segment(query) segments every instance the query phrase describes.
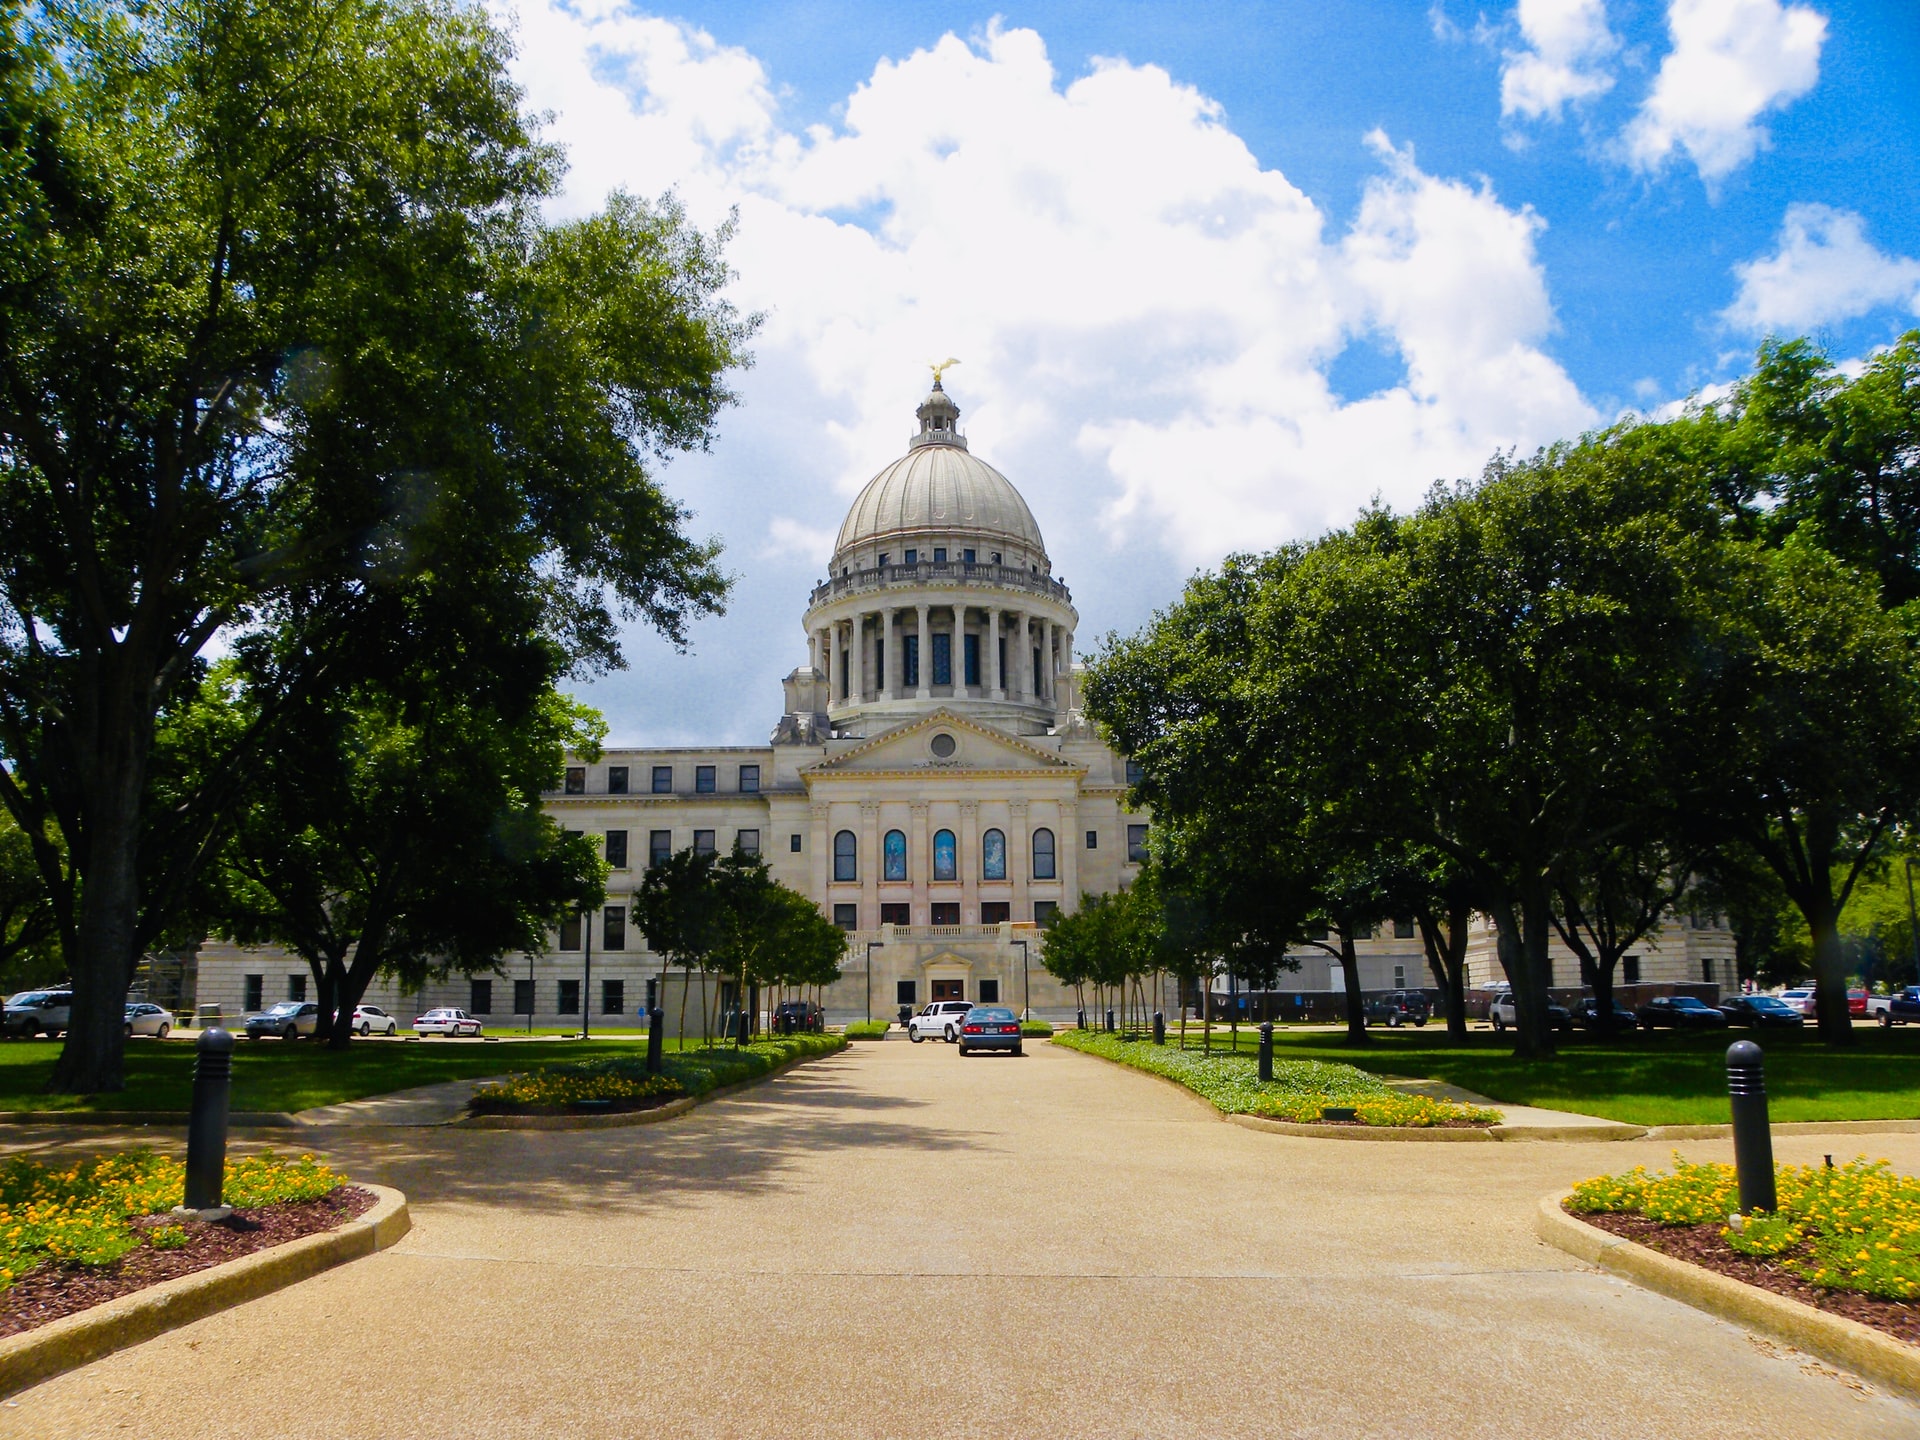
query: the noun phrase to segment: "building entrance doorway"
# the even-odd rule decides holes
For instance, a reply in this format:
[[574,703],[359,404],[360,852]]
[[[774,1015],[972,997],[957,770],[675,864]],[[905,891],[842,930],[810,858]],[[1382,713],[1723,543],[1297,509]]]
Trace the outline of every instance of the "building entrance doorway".
[[933,979],[931,983],[931,998],[935,1001],[949,1000],[954,1001],[964,1000],[964,979]]

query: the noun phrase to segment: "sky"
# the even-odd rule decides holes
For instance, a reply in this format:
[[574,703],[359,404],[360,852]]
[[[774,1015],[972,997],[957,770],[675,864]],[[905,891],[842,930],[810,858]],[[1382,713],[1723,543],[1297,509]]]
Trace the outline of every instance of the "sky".
[[576,687],[607,715],[614,744],[761,744],[779,716],[781,677],[806,659],[801,614],[859,486],[904,451],[934,360],[959,358],[945,380],[972,446],[1027,497],[1079,612],[1078,652],[1138,627],[1226,554],[1324,534],[1373,499],[1408,509],[1433,483],[1631,413],[1656,414],[1739,377],[1766,335],[1811,335],[1839,362],[1856,362],[1920,323],[1920,23],[1911,0],[1576,0],[1006,5],[694,3],[656,8],[623,0],[493,0],[516,45],[515,77],[571,165],[551,218],[590,215],[615,188],[651,198],[672,191],[704,229],[731,221],[732,302],[762,319],[712,448],[658,468],[696,535],[720,537],[734,587],[725,615],[698,622],[683,654],[637,626],[625,635],[630,667]]

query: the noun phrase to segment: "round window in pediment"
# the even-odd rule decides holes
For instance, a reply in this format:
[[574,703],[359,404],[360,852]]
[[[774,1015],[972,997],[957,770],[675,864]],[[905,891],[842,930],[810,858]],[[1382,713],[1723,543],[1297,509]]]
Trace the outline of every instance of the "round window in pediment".
[[943,732],[933,735],[930,744],[930,749],[933,756],[939,759],[947,759],[954,755],[957,745],[955,737],[948,733]]

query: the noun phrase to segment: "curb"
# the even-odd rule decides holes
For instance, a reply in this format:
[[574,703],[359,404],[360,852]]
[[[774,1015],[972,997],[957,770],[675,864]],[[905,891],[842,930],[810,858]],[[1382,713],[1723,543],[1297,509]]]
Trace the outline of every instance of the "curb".
[[1497,1125],[1491,1128],[1494,1138],[1509,1143],[1549,1142],[1571,1143],[1590,1142],[1617,1142],[1645,1138],[1648,1133],[1646,1128],[1621,1121],[1575,1126],[1517,1126]]
[[[1769,1127],[1774,1134],[1875,1134],[1888,1133],[1907,1134],[1920,1133],[1920,1120],[1887,1119],[1852,1121],[1775,1122]],[[1726,1139],[1732,1136],[1731,1124],[1701,1124],[1697,1125],[1666,1125],[1651,1127],[1646,1132],[1646,1138],[1659,1140]]]
[[444,1122],[442,1127],[481,1130],[596,1130],[650,1124],[681,1117],[700,1105],[767,1082],[800,1065],[841,1053],[853,1043],[844,1041],[839,1049],[796,1057],[762,1074],[694,1096],[685,1096],[654,1109],[609,1115],[468,1115]]
[[374,1206],[365,1214],[333,1230],[308,1236],[168,1281],[54,1321],[25,1333],[0,1340],[0,1398],[203,1318],[273,1292],[343,1263],[393,1246],[409,1231],[411,1222],[406,1195],[386,1186],[362,1185],[378,1197]]
[[1320,1124],[1285,1121],[1242,1113],[1227,1113],[1224,1119],[1247,1128],[1319,1139],[1395,1142],[1490,1142],[1498,1139],[1491,1127],[1400,1127]]
[[1851,1319],[1822,1312],[1810,1306],[1662,1254],[1584,1223],[1561,1208],[1571,1188],[1541,1198],[1533,1226],[1539,1239],[1590,1264],[1710,1314],[1777,1338],[1821,1359],[1846,1368],[1909,1399],[1920,1399],[1920,1349]]
[[[0,1125],[131,1126],[166,1126],[186,1128],[190,1119],[187,1111],[14,1111],[0,1111]],[[306,1123],[290,1112],[267,1112],[233,1111],[228,1118],[229,1128],[305,1128]]]

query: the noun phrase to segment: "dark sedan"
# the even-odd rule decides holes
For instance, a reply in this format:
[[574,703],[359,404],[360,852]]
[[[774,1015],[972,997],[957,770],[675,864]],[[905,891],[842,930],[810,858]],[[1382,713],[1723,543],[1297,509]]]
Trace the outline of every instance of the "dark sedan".
[[1720,1011],[1691,996],[1661,996],[1651,1000],[1637,1010],[1637,1018],[1643,1028],[1650,1030],[1663,1026],[1674,1028],[1699,1029],[1726,1028],[1729,1018]]
[[1009,1051],[1017,1057],[1023,1054],[1020,1023],[1013,1010],[1006,1007],[976,1005],[966,1013],[959,1028],[958,1041],[959,1053],[964,1056],[980,1051],[996,1049]]
[[1776,997],[1769,995],[1740,995],[1719,1008],[1730,1023],[1758,1028],[1775,1028],[1804,1029],[1805,1020],[1802,1014]]
[[[1572,1013],[1573,1022],[1584,1029],[1595,1030],[1600,1029],[1601,1015],[1597,1000],[1589,997],[1575,1003]],[[1633,1031],[1638,1022],[1635,1012],[1615,1001],[1612,1005],[1612,1030]]]

